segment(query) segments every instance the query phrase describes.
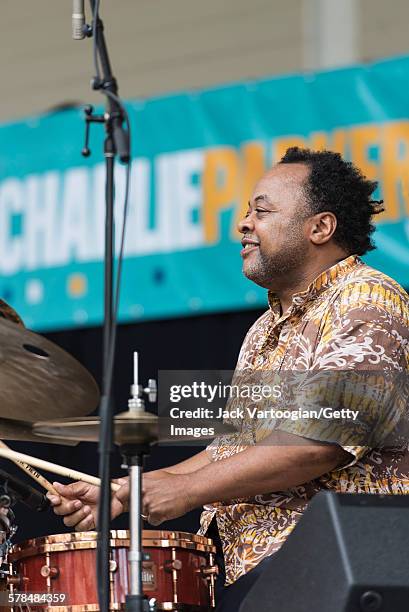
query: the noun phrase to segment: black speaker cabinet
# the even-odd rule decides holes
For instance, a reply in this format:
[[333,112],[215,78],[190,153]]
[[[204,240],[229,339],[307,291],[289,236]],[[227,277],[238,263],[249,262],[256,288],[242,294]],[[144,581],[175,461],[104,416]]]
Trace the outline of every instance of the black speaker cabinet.
[[241,612],[409,612],[409,496],[399,495],[338,494],[323,492],[314,497],[305,513],[283,546],[266,564],[265,569],[247,595],[240,607]]

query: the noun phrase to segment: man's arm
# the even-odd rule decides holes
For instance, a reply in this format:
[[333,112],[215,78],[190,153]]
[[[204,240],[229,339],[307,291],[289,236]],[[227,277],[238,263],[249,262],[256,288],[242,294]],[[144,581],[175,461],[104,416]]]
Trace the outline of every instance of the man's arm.
[[165,472],[172,474],[188,474],[196,471],[210,464],[211,460],[208,451],[204,450],[187,459],[172,466],[144,473],[144,478],[148,478],[157,477]]
[[223,460],[215,462],[210,466],[200,469],[191,480],[192,488],[191,493],[194,504],[201,505],[216,500],[226,501],[231,499],[284,490],[310,481],[350,461],[352,457],[338,445],[313,443],[306,445],[283,446],[267,445],[265,439],[262,445],[256,445]]
[[[194,472],[182,474],[168,474],[161,478],[145,481],[143,488],[143,500],[144,514],[148,516],[150,524],[157,525],[166,520],[176,518],[197,507],[216,501],[227,501],[232,499],[283,490],[309,481],[350,461],[350,454],[337,445],[316,443],[310,440],[300,444],[300,437],[289,434],[280,434],[280,445],[277,445],[274,432],[260,444],[246,449],[230,457],[205,465]],[[284,435],[287,445],[283,446]]]

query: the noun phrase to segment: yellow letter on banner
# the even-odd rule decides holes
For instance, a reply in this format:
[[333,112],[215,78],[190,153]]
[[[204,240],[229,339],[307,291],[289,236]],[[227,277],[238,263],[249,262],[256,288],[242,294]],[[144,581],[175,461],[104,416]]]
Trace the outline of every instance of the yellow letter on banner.
[[250,197],[256,183],[266,172],[265,157],[265,150],[262,143],[253,142],[243,145],[241,150],[242,156],[242,165],[240,175],[240,191],[234,216],[231,234],[232,239],[237,239],[240,235],[237,229],[237,224],[246,214]]
[[342,155],[345,155],[346,145],[346,132],[344,128],[340,128],[330,132],[313,132],[306,138],[299,136],[288,136],[275,140],[274,157],[275,161],[278,162],[289,147],[297,146],[301,148],[310,148],[313,150],[323,150],[325,149],[338,152]]
[[211,150],[206,153],[203,177],[203,216],[204,234],[206,243],[216,243],[220,238],[220,220],[219,215],[222,210],[230,207],[237,201],[238,193],[238,156],[236,151],[232,148],[225,148]]
[[368,157],[368,149],[372,146],[380,147],[381,130],[379,126],[375,125],[366,125],[351,128],[350,135],[351,160],[362,172],[369,180],[377,180],[379,176],[379,161],[371,161]]
[[384,125],[383,130],[383,197],[385,201],[385,211],[381,216],[382,220],[396,220],[405,212],[400,210],[400,193],[402,193],[406,211],[409,215],[409,124],[408,120]]
[[273,142],[273,153],[274,161],[277,162],[283,157],[287,149],[291,147],[297,146],[303,148],[307,147],[307,143],[304,137],[298,136],[286,136],[278,139]]
[[314,132],[310,135],[309,142],[310,148],[314,150],[328,150],[340,153],[342,157],[345,155],[346,147],[346,131],[342,127],[331,132]]

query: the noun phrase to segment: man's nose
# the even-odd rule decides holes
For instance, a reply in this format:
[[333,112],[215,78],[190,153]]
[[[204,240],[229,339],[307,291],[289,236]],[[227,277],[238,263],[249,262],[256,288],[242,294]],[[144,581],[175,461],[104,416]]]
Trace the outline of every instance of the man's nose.
[[240,221],[238,223],[238,231],[241,233],[245,234],[254,230],[254,224],[251,212],[244,218]]

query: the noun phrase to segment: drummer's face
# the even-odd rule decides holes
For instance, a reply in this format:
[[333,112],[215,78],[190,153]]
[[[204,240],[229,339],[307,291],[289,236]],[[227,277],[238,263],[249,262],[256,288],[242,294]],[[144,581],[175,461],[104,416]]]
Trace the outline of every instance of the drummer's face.
[[304,183],[310,171],[306,164],[293,164],[277,164],[257,183],[250,201],[247,215],[239,224],[239,231],[243,234],[242,243],[243,272],[249,279],[263,287],[275,290],[306,264],[309,242],[304,227],[305,219],[310,215],[304,190]]

